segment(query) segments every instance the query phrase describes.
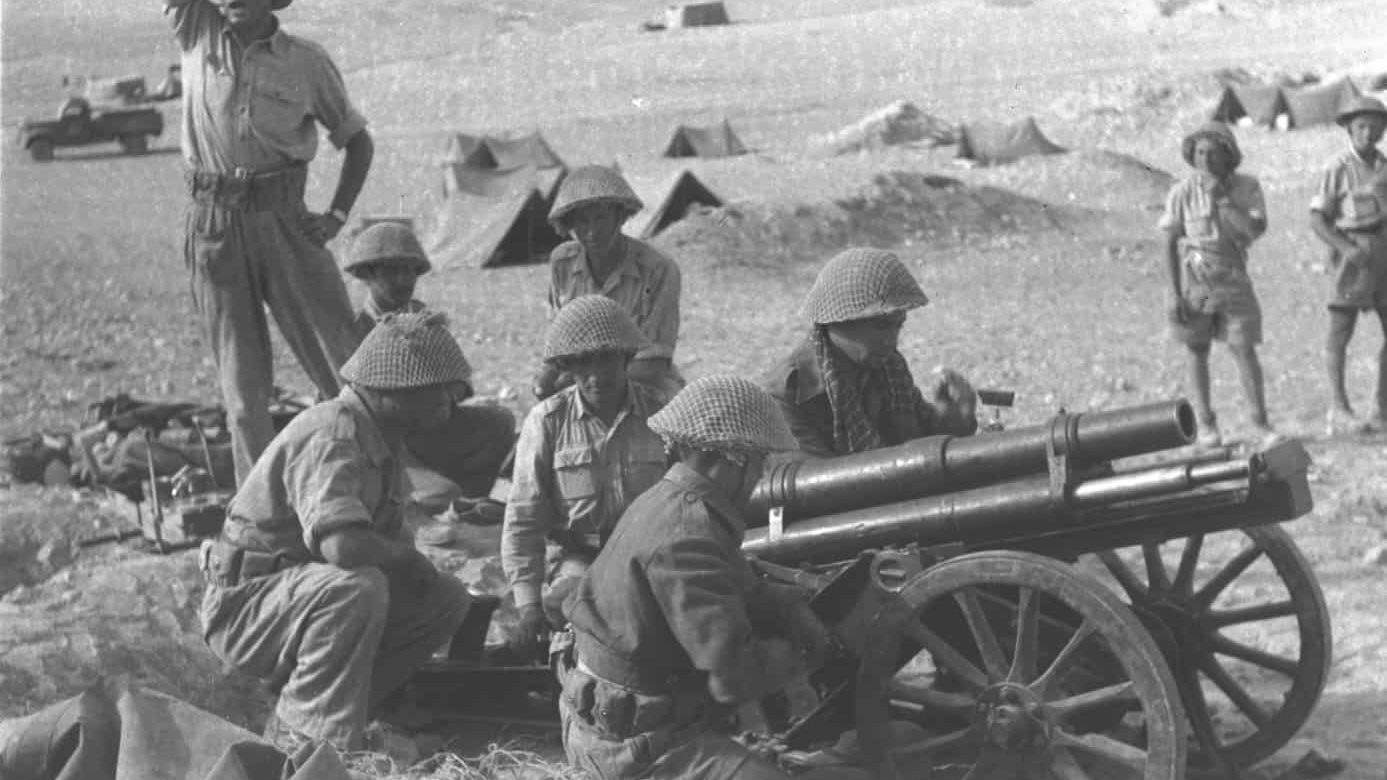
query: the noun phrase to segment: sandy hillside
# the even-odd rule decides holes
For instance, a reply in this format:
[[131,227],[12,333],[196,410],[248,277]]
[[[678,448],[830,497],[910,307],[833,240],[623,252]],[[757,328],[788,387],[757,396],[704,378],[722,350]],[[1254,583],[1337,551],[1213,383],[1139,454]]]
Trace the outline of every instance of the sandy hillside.
[[[674,124],[728,117],[755,154],[690,166],[733,206],[680,224],[658,240],[685,268],[685,292],[679,364],[688,376],[726,370],[755,376],[801,333],[795,310],[819,263],[844,244],[869,243],[898,247],[934,300],[908,323],[902,349],[918,371],[951,364],[982,385],[1016,388],[1021,395],[1009,423],[1038,422],[1057,410],[1113,407],[1178,396],[1182,385],[1181,356],[1163,331],[1164,270],[1152,228],[1162,191],[1181,170],[1179,133],[1201,120],[1215,94],[1212,70],[1240,65],[1260,74],[1339,71],[1387,59],[1386,12],[1378,0],[1231,0],[1192,4],[1167,19],[1139,0],[1053,0],[1012,8],[974,0],[730,1],[734,26],[645,34],[637,28],[663,5],[622,0],[477,2],[424,0],[368,5],[299,0],[282,16],[287,28],[325,43],[377,138],[377,161],[357,213],[409,213],[431,226],[440,187],[437,160],[447,131],[541,130],[568,163],[617,160],[636,176],[660,176],[672,167],[654,156]],[[36,166],[10,142],[0,159],[0,435],[73,425],[86,404],[112,392],[215,401],[216,390],[187,295],[180,234],[183,204],[174,106],[163,106],[170,128],[147,158],[116,157],[109,149],[60,150],[58,162]],[[1274,423],[1310,442],[1317,511],[1288,528],[1312,562],[1331,608],[1335,637],[1330,681],[1316,716],[1271,766],[1284,766],[1312,747],[1350,762],[1342,778],[1381,780],[1387,764],[1387,629],[1379,605],[1387,593],[1387,568],[1362,562],[1363,551],[1387,540],[1384,438],[1323,440],[1321,257],[1303,217],[1316,171],[1343,143],[1333,127],[1285,133],[1238,129],[1248,171],[1262,178],[1273,226],[1251,252],[1269,333],[1262,353]],[[176,56],[155,2],[4,1],[2,121],[9,133],[21,117],[54,111],[61,73],[143,73],[153,81]],[[486,393],[519,399],[538,352],[543,322],[541,266],[489,271],[452,266],[424,280],[420,297],[449,314]],[[808,157],[809,140],[900,98],[951,122],[1034,115],[1047,135],[1074,153],[993,169],[959,169],[950,150],[907,149],[829,159]],[[1367,319],[1350,354],[1355,399],[1365,410],[1381,335]],[[1244,431],[1233,367],[1220,353],[1214,366],[1216,400],[1229,433]],[[326,150],[313,170],[309,204],[322,208],[339,158]],[[284,385],[306,388],[280,343]],[[1273,625],[1259,641],[1278,647],[1286,633]],[[12,505],[0,493],[0,525]]]

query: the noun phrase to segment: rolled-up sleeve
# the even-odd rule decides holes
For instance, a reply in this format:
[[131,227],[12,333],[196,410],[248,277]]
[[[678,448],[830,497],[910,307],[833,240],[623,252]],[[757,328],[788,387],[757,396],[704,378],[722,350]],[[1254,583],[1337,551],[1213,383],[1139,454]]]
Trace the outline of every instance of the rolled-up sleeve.
[[642,332],[652,343],[636,355],[636,359],[647,358],[672,358],[678,341],[680,321],[680,304],[682,277],[679,267],[672,261],[665,259],[658,273],[649,281],[651,302],[647,321],[642,324]]
[[311,440],[297,456],[287,460],[283,478],[288,502],[298,517],[303,530],[303,542],[312,555],[320,555],[319,545],[324,538],[334,532],[351,527],[372,528],[372,514],[359,497],[360,486],[367,477],[359,448],[354,441],[324,437]]
[[169,16],[176,40],[182,50],[187,51],[195,47],[201,39],[220,34],[224,21],[219,11],[207,0],[163,0],[164,13]]
[[311,80],[312,95],[310,109],[317,122],[328,131],[330,143],[340,150],[356,134],[366,128],[366,120],[351,103],[341,73],[326,52],[315,44],[309,44],[313,55],[313,64]]
[[1178,236],[1184,234],[1184,196],[1185,187],[1183,183],[1177,183],[1167,193],[1163,212],[1157,223],[1157,228]]
[[1321,213],[1331,221],[1337,219],[1340,213],[1340,203],[1344,189],[1342,183],[1343,166],[1337,164],[1326,169],[1321,175],[1315,192],[1310,201],[1310,210]]
[[501,542],[502,565],[510,583],[516,606],[521,607],[540,603],[545,571],[545,540],[548,532],[558,524],[559,512],[554,500],[553,459],[552,446],[546,431],[543,405],[536,405],[526,417],[517,441],[511,488],[505,511]]

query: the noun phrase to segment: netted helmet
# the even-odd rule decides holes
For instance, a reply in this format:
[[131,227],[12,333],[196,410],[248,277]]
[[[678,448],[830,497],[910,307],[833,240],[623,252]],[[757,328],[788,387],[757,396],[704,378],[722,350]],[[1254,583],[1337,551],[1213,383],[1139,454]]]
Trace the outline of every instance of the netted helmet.
[[562,306],[549,325],[545,341],[543,359],[547,361],[600,352],[618,352],[633,355],[646,345],[647,341],[630,317],[614,300],[601,295],[586,295],[575,298]]
[[630,216],[639,212],[644,205],[620,173],[612,168],[596,165],[577,167],[565,177],[557,192],[548,219],[555,228],[562,232],[564,218],[575,209],[585,204],[604,201],[614,202],[622,206]]
[[1187,164],[1194,166],[1194,148],[1198,140],[1202,138],[1208,138],[1224,147],[1230,158],[1232,169],[1238,168],[1242,160],[1242,155],[1235,136],[1227,124],[1217,121],[1211,121],[1205,123],[1183,138],[1181,150],[1183,158]]
[[373,264],[407,264],[413,266],[420,275],[431,270],[431,264],[418,238],[409,226],[396,221],[384,221],[372,225],[360,233],[353,242],[345,271],[359,277],[366,267]]
[[341,369],[342,378],[356,385],[379,390],[407,389],[469,381],[471,370],[457,342],[447,328],[446,319],[441,313],[424,311],[387,314],[379,320]]
[[929,299],[895,253],[873,248],[854,247],[846,249],[829,260],[820,272],[801,307],[804,315],[816,326],[871,318],[910,310],[925,305]]
[[724,375],[713,375],[695,379],[675,395],[663,409],[648,419],[648,427],[668,443],[681,445],[698,450],[761,454],[795,449],[797,444],[775,399],[753,383],[743,378]]

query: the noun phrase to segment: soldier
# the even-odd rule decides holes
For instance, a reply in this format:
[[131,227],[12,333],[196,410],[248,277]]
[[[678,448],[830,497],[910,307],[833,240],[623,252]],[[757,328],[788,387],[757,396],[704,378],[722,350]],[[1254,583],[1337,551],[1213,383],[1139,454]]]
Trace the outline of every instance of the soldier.
[[[289,0],[164,0],[182,54],[183,96],[182,145],[192,203],[186,222],[185,258],[191,274],[191,289],[217,369],[231,433],[237,482],[243,481],[274,434],[268,407],[273,391],[273,365],[265,309],[268,305],[286,341],[323,398],[335,396],[341,387],[337,371],[359,342],[344,282],[325,243],[340,231],[366,179],[374,152],[364,119],[351,105],[338,70],[319,44],[284,33],[272,11],[288,7]],[[346,150],[337,187],[326,213],[310,213],[302,202],[308,163],[315,155],[319,135],[314,121],[327,129],[332,144]]]
[[437,572],[402,530],[401,447],[405,435],[437,425],[447,414],[456,390],[467,378],[467,364],[439,314],[404,314],[387,317],[371,332],[341,371],[348,384],[338,397],[303,411],[272,441],[230,503],[221,537],[204,543],[202,563],[207,585],[200,613],[207,643],[221,659],[243,672],[267,681],[279,696],[265,736],[290,752],[307,739],[326,741],[340,750],[362,750],[369,716],[461,625],[472,600],[458,579]]
[[[406,447],[422,466],[450,481],[450,485],[434,484],[413,470],[416,502],[432,510],[442,510],[456,494],[472,498],[488,497],[502,464],[515,441],[514,417],[508,410],[495,406],[455,404],[445,422],[432,429],[410,434]],[[369,293],[355,319],[364,336],[385,313],[420,312],[427,306],[413,297],[418,277],[432,269],[430,262],[413,230],[402,222],[386,221],[370,226],[355,238],[346,271],[364,282]],[[473,394],[469,373],[455,399],[460,402]]]
[[[1361,97],[1338,114],[1337,121],[1347,132],[1350,148],[1331,161],[1320,178],[1319,188],[1311,202],[1311,226],[1317,236],[1328,246],[1334,281],[1329,302],[1330,327],[1326,349],[1327,370],[1332,396],[1327,423],[1330,435],[1341,431],[1370,432],[1387,426],[1387,159],[1377,147],[1387,126],[1387,106],[1375,98]],[[1368,421],[1355,416],[1349,401],[1345,381],[1345,357],[1360,311],[1375,309],[1384,332],[1384,344],[1380,351],[1374,414]]]
[[[543,359],[574,379],[574,383],[532,407],[522,427],[501,540],[502,559],[521,618],[513,648],[523,657],[533,657],[545,639],[548,626],[562,626],[561,605],[611,533],[622,512],[638,496],[661,479],[666,467],[663,443],[647,426],[647,418],[659,409],[658,399],[648,387],[628,381],[627,364],[647,343],[617,303],[600,295],[587,295],[566,303],[549,325]],[[551,542],[546,572],[546,538]]]
[[829,260],[818,276],[802,307],[813,326],[808,338],[771,370],[765,388],[777,399],[802,452],[813,457],[827,457],[875,449],[934,434],[971,435],[976,429],[976,394],[966,379],[951,370],[942,372],[926,402],[897,346],[908,311],[927,304],[928,298],[895,254],[880,249],[848,248]]
[[1275,434],[1267,417],[1263,374],[1255,346],[1262,341],[1262,315],[1247,269],[1248,247],[1267,230],[1267,217],[1261,188],[1257,178],[1236,172],[1243,158],[1232,131],[1222,122],[1208,122],[1182,139],[1182,155],[1195,172],[1172,187],[1158,225],[1166,234],[1166,256],[1173,294],[1169,315],[1173,336],[1188,348],[1188,376],[1200,429],[1199,443],[1210,446],[1222,445],[1222,436],[1210,399],[1209,351],[1212,340],[1225,341],[1237,365],[1252,425],[1263,437]]
[[[622,176],[610,167],[582,166],[569,174],[560,187],[548,218],[559,234],[573,237],[551,253],[551,281],[547,297],[551,317],[567,302],[581,295],[600,294],[616,301],[649,341],[630,363],[628,370],[632,381],[651,386],[667,400],[684,384],[672,361],[678,337],[680,317],[681,272],[675,263],[648,244],[621,234],[621,228],[643,205]],[[551,364],[546,363],[535,380],[534,392],[538,398],[546,398],[566,382]]]
[[[555,665],[562,687],[560,703],[565,748],[570,762],[600,778],[782,778],[788,775],[719,731],[734,706],[772,692],[823,659],[828,633],[793,589],[774,588],[759,580],[739,550],[745,529],[742,513],[768,453],[794,447],[794,441],[772,398],[751,383],[735,377],[711,376],[694,380],[648,423],[665,442],[673,465],[657,484],[631,503],[563,610],[573,629],[573,645],[556,654]],[[759,639],[753,629],[769,634],[764,621],[776,622],[783,639]]]

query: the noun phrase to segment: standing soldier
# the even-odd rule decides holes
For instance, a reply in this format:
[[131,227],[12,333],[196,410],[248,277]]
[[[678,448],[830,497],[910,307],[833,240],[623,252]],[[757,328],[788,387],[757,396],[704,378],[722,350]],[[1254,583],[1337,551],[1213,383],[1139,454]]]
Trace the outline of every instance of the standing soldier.
[[771,371],[765,387],[777,399],[802,452],[815,457],[842,455],[898,444],[919,437],[938,434],[969,435],[976,431],[976,394],[966,379],[951,370],[942,372],[928,401],[923,397],[897,344],[909,310],[924,306],[929,300],[899,258],[889,251],[867,248],[848,248],[831,259],[820,272],[802,307],[813,327],[807,339]]
[[531,408],[516,447],[516,458],[501,540],[502,559],[521,618],[513,646],[522,657],[533,657],[549,628],[562,626],[561,604],[606,541],[621,514],[634,499],[661,479],[666,467],[663,443],[647,426],[647,418],[661,406],[649,388],[629,381],[627,365],[647,342],[614,300],[591,294],[568,302],[551,322],[545,344],[544,360],[574,378],[574,383]]
[[[1387,126],[1387,106],[1375,98],[1361,97],[1336,117],[1349,136],[1349,149],[1337,156],[1326,168],[1311,204],[1311,228],[1328,247],[1335,280],[1329,303],[1330,326],[1326,350],[1327,371],[1332,395],[1327,424],[1330,435],[1340,431],[1367,432],[1387,426],[1387,160],[1377,147]],[[1354,414],[1346,391],[1345,368],[1346,354],[1360,311],[1375,310],[1384,333],[1384,344],[1380,351],[1374,415],[1369,419],[1361,419]]]
[[1274,434],[1267,415],[1263,374],[1255,346],[1262,341],[1262,314],[1247,269],[1249,246],[1266,231],[1267,221],[1261,186],[1256,178],[1236,172],[1243,158],[1231,130],[1222,122],[1209,122],[1182,139],[1182,155],[1195,172],[1171,188],[1158,226],[1166,232],[1166,254],[1173,294],[1169,315],[1173,335],[1187,347],[1189,381],[1199,425],[1199,443],[1211,446],[1222,445],[1222,435],[1211,405],[1209,354],[1212,340],[1226,341],[1237,365],[1252,425],[1263,437]]
[[[319,44],[284,33],[272,11],[289,6],[289,0],[165,0],[182,53],[183,97],[182,146],[192,200],[186,223],[185,258],[191,273],[191,289],[217,369],[232,437],[236,476],[240,483],[274,434],[268,409],[274,387],[271,345],[265,310],[268,306],[290,348],[323,397],[336,397],[340,387],[337,371],[358,343],[344,281],[324,244],[338,233],[364,184],[374,151],[364,120],[350,104],[339,72]],[[318,137],[315,121],[325,127],[333,144],[346,150],[336,191],[326,213],[309,213],[303,201],[307,164],[315,155]]]
[[243,672],[269,682],[279,697],[265,735],[290,753],[305,739],[325,741],[342,751],[362,750],[368,719],[431,653],[456,633],[472,601],[459,580],[439,572],[415,547],[403,526],[402,440],[408,433],[431,428],[447,415],[454,394],[467,375],[467,362],[438,314],[417,313],[387,316],[366,338],[341,371],[348,385],[339,396],[300,413],[271,443],[227,507],[227,519],[219,539],[203,543],[203,568],[208,582],[200,612],[206,640],[218,657]]
[[[551,280],[547,298],[552,317],[567,302],[581,295],[599,294],[612,299],[626,312],[648,341],[631,362],[628,370],[633,381],[653,387],[666,401],[684,384],[672,361],[679,333],[681,282],[680,270],[672,260],[644,242],[621,234],[622,225],[643,206],[621,174],[610,168],[593,165],[576,168],[562,182],[548,218],[559,234],[573,237],[551,253]],[[559,372],[547,363],[535,380],[534,394],[542,400],[564,383]]]
[[[746,529],[742,513],[769,452],[792,449],[795,443],[773,399],[750,382],[736,377],[712,376],[695,379],[649,420],[649,427],[665,441],[673,466],[629,507],[564,608],[573,630],[573,644],[556,656],[565,749],[570,762],[600,778],[783,778],[789,776],[721,731],[734,706],[761,698],[823,659],[828,635],[804,600],[761,582],[739,550]],[[787,640],[758,638],[759,619],[773,620]],[[864,776],[853,770],[816,770],[803,777]]]

